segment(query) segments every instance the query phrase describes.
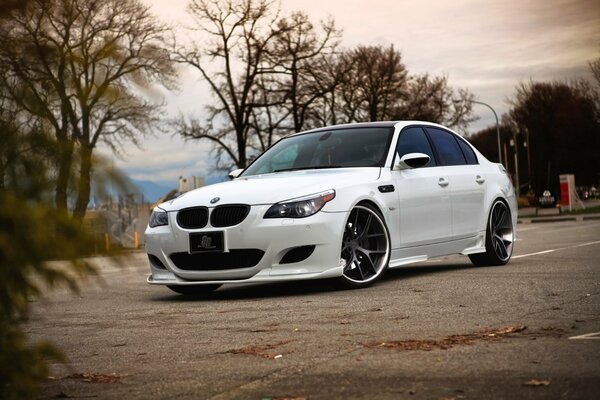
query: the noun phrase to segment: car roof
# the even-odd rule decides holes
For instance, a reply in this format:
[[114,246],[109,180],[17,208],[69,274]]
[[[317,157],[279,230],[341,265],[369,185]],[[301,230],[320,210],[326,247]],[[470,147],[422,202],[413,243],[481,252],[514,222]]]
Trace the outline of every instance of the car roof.
[[388,121],[366,122],[332,125],[300,132],[288,136],[293,136],[303,134],[324,131],[329,131],[333,129],[354,128],[360,127],[365,128],[378,128],[393,127],[415,125],[425,125],[439,127],[446,129],[449,129],[439,124],[430,122],[414,120],[400,120],[396,121]]

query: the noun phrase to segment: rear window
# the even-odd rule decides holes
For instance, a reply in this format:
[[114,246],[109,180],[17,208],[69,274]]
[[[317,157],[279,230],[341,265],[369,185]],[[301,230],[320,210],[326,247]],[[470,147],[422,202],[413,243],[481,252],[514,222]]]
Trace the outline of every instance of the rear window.
[[433,143],[437,153],[440,165],[448,166],[455,165],[463,165],[467,163],[464,155],[460,148],[458,143],[453,134],[443,130],[435,128],[427,127],[426,129]]
[[474,164],[478,164],[478,161],[476,155],[471,147],[463,140],[459,138],[456,138],[457,141],[466,159],[467,163],[468,164],[472,165]]

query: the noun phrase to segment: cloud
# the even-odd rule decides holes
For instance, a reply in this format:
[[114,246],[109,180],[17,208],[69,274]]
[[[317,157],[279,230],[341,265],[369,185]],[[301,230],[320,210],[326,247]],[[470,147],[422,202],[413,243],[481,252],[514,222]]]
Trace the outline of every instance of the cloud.
[[107,159],[112,161],[116,167],[122,170],[134,179],[147,180],[151,181],[156,180],[176,182],[179,176],[189,176],[193,175],[204,176],[209,175],[212,171],[211,146],[205,141],[192,140],[186,141],[176,136],[162,135],[164,136],[148,136],[144,142],[143,147],[139,148],[132,145],[126,149],[122,158],[116,158],[107,153],[106,149],[100,149],[100,153]]

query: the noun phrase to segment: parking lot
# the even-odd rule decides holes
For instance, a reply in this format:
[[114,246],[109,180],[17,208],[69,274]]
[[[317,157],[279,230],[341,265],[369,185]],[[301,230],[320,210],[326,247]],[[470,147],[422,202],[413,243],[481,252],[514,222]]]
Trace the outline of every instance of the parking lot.
[[99,258],[100,278],[85,282],[80,296],[59,291],[33,305],[34,314],[26,330],[32,340],[48,339],[62,349],[70,363],[52,365],[50,378],[43,386],[43,398],[91,398],[138,399],[159,398],[200,399],[397,399],[597,398],[600,385],[600,220],[518,224],[514,258],[504,267],[473,268],[467,257],[446,257],[389,271],[383,281],[370,288],[352,291],[333,290],[328,282],[313,281],[268,285],[225,286],[205,299],[186,299],[171,293],[168,289],[146,285],[147,263],[144,253],[138,253],[117,265]]

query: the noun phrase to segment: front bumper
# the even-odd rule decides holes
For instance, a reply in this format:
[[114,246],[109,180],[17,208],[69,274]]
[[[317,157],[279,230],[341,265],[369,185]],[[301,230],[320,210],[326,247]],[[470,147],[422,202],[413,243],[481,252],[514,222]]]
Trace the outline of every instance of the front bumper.
[[[249,214],[241,224],[225,228],[214,228],[209,225],[201,229],[183,229],[176,222],[176,212],[169,212],[169,225],[146,229],[145,233],[146,249],[148,255],[156,257],[162,263],[163,269],[150,262],[150,275],[146,281],[151,284],[168,285],[184,285],[265,282],[336,277],[342,275],[342,268],[339,263],[343,229],[349,213],[330,213],[321,211],[310,217],[299,219],[262,219],[269,205],[252,206]],[[232,268],[220,270],[185,270],[178,268],[170,256],[175,253],[189,252],[189,234],[193,232],[223,231],[225,251],[241,249],[259,249],[265,253],[256,266],[245,268]],[[311,256],[299,262],[282,264],[281,260],[288,251],[301,246],[315,246]]]

